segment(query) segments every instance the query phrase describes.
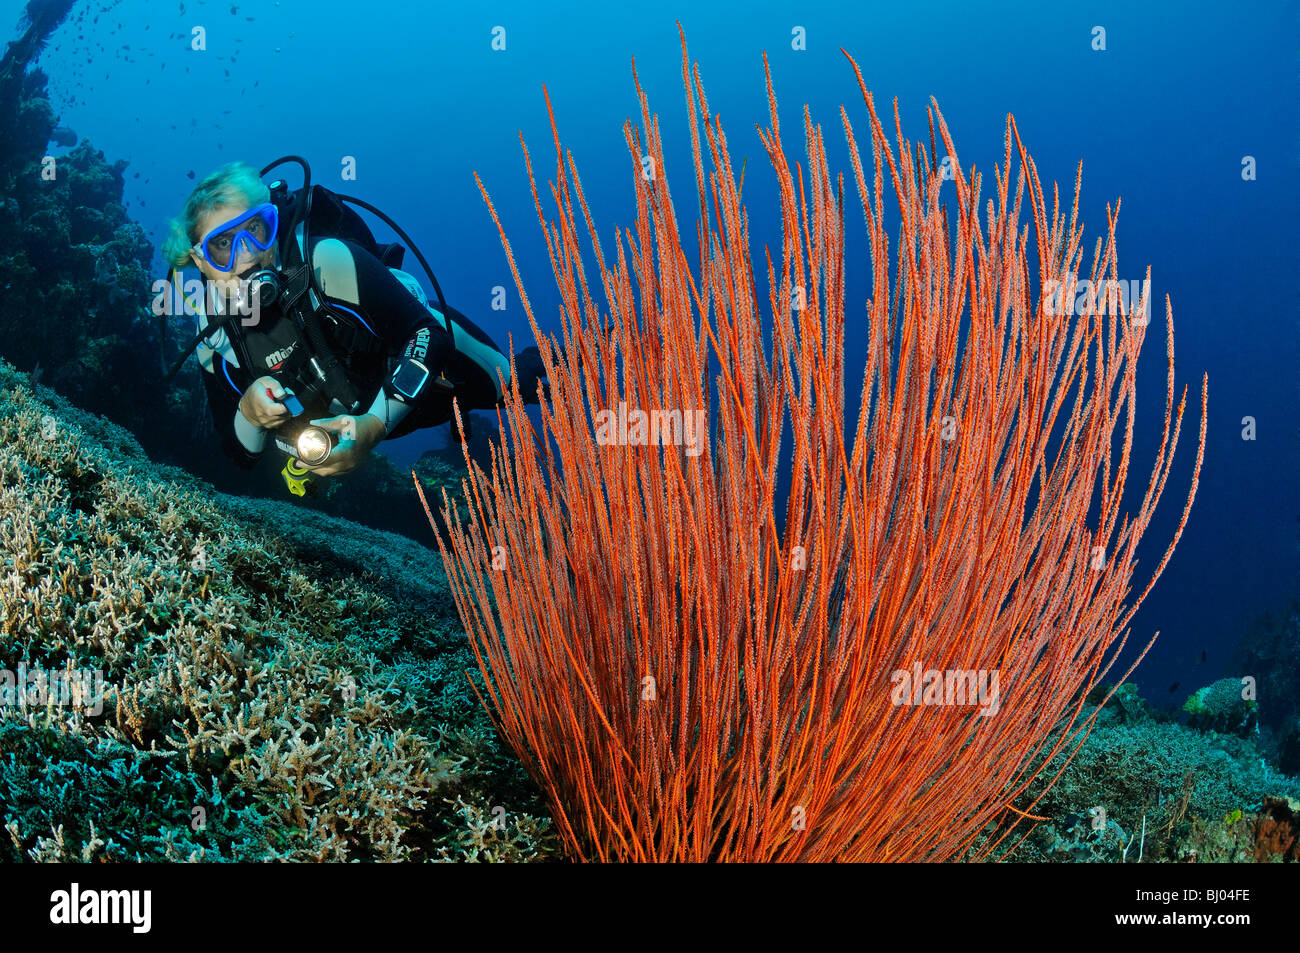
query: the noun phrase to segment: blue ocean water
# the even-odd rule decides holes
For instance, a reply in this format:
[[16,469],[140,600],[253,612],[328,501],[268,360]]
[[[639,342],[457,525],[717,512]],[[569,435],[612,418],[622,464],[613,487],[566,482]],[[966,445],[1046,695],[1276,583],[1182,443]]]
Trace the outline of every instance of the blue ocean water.
[[[343,3],[336,0],[242,3],[125,0],[83,4],[89,15],[60,27],[42,59],[61,120],[114,159],[127,159],[128,210],[159,242],[198,176],[235,157],[259,165],[289,152],[310,158],[317,181],[361,196],[392,213],[430,257],[447,297],[505,347],[512,333],[517,352],[531,337],[497,234],[471,173],[479,172],[508,230],[542,328],[558,330],[552,275],[524,173],[519,135],[527,139],[541,183],[549,179],[555,159],[542,89],[549,89],[565,149],[571,149],[605,241],[634,218],[630,176],[637,170],[623,142],[622,123],[638,115],[630,62],[663,123],[668,177],[688,231],[694,203],[677,19],[737,157],[749,157],[745,190],[756,246],[780,244],[775,193],[755,124],[767,125],[762,53],[768,53],[789,153],[799,155],[802,104],[826,128],[832,167],[850,174],[837,112],[841,102],[861,134],[866,117],[843,47],[856,58],[879,104],[897,98],[906,136],[927,138],[925,105],[936,96],[958,145],[962,163],[990,171],[1001,156],[1005,115],[1012,111],[1045,181],[1072,188],[1077,161],[1084,160],[1083,214],[1090,248],[1103,226],[1106,202],[1124,197],[1119,237],[1121,277],[1141,277],[1151,264],[1156,301],[1171,295],[1176,323],[1177,387],[1188,386],[1188,413],[1174,471],[1142,552],[1138,583],[1157,564],[1181,512],[1195,451],[1201,374],[1209,373],[1210,418],[1199,494],[1179,549],[1134,621],[1134,643],[1162,633],[1136,677],[1147,698],[1169,705],[1228,670],[1230,650],[1250,619],[1297,590],[1300,451],[1297,324],[1290,290],[1296,274],[1296,4],[1204,3],[968,4],[539,4]],[[1164,398],[1163,305],[1143,354],[1130,509],[1136,506],[1160,435]],[[447,437],[427,430],[381,447],[402,464]],[[861,219],[849,184],[849,256],[866,254]],[[850,337],[849,367],[860,369],[865,338],[860,327]],[[24,3],[4,0],[0,25],[15,23]],[[864,300],[866,285],[859,273],[850,277],[849,300]],[[345,156],[355,159],[356,181],[339,179]],[[207,50],[190,49],[194,27],[205,28]],[[506,288],[506,310],[489,306],[497,287]],[[803,27],[807,49],[791,49],[795,28]],[[1256,439],[1242,439],[1246,417],[1255,419]]]

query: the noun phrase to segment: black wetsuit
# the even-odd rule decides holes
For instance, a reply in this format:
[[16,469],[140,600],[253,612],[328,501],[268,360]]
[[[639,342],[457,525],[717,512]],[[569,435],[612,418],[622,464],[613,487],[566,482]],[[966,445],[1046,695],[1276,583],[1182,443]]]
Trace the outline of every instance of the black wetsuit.
[[[339,316],[339,323],[321,322],[325,338],[342,364],[362,403],[356,414],[365,413],[399,361],[414,356],[427,366],[431,377],[407,414],[386,435],[390,438],[451,421],[453,396],[463,411],[495,407],[503,396],[496,372],[509,384],[509,360],[484,332],[453,307],[444,314],[423,304],[406,284],[361,245],[339,239],[321,238],[310,243],[318,286]],[[347,412],[331,404],[329,395],[312,391],[312,373],[304,366],[310,350],[293,322],[274,308],[263,309],[257,326],[232,328],[231,333],[241,335],[252,367],[246,369],[223,332],[198,351],[214,421],[225,451],[240,467],[252,468],[262,454],[245,447],[236,434],[235,417],[242,394],[257,377],[272,376],[299,395],[305,409],[300,421]],[[542,368],[535,346],[516,357],[522,393],[532,402]],[[433,383],[441,372],[455,385],[451,393]],[[454,321],[454,342],[445,327],[446,319]]]

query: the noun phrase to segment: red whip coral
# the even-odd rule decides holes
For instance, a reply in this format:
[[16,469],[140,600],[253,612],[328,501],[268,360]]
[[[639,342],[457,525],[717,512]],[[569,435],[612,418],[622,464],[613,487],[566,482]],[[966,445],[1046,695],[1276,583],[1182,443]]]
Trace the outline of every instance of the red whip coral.
[[[1133,613],[1165,566],[1187,518],[1204,449],[1206,381],[1196,470],[1175,538],[1135,599],[1134,554],[1171,470],[1187,394],[1174,409],[1172,316],[1165,301],[1169,374],[1163,439],[1137,513],[1120,517],[1134,427],[1137,360],[1150,302],[1116,294],[1115,206],[1092,258],[1089,287],[1073,281],[1083,256],[1077,192],[1067,216],[1055,194],[1051,209],[1012,118],[983,219],[980,176],[963,170],[937,104],[931,111],[930,149],[904,140],[895,107],[893,146],[851,57],[867,110],[875,178],[867,178],[847,110],[840,109],[870,244],[869,346],[856,425],[846,433],[844,181],[831,182],[821,127],[804,114],[808,167],[787,164],[769,72],[770,129],[760,132],[779,184],[784,241],[778,258],[766,255],[767,300],[760,300],[747,218],[721,124],[712,115],[682,41],[697,194],[699,270],[690,269],[669,191],[660,129],[638,84],[645,140],[627,123],[638,210],[635,229],[616,233],[617,261],[608,263],[574,165],[555,130],[557,219],[548,223],[524,152],[561,299],[563,349],[538,329],[503,228],[500,233],[552,383],[535,429],[515,388],[504,410],[510,426],[488,474],[472,464],[466,490],[473,518],[438,537],[454,596],[487,684],[484,704],[546,795],[571,855],[600,860],[934,860],[990,853],[1003,838],[981,837],[994,823],[1022,816],[1008,806],[1055,753],[1083,737],[1082,699],[1114,663]],[[897,205],[898,239],[891,255],[885,224],[886,182]],[[704,411],[706,452],[691,453],[687,424]],[[576,212],[580,210],[597,271],[585,267]],[[936,127],[949,160],[936,154]]]

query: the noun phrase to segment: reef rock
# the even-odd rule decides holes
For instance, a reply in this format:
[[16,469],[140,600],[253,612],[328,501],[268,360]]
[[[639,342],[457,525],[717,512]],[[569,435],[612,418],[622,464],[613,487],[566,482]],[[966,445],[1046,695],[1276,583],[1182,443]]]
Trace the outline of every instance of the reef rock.
[[1192,693],[1181,708],[1187,714],[1189,726],[1201,730],[1215,731],[1245,737],[1258,732],[1258,705],[1253,697],[1253,688],[1249,680],[1229,677],[1219,680]]

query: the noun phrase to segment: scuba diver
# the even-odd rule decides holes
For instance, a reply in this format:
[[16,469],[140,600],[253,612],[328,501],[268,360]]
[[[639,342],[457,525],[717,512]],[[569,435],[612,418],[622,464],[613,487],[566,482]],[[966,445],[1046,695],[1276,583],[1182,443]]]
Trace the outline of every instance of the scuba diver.
[[[469,410],[494,408],[503,400],[502,380],[510,386],[510,361],[483,331],[447,303],[425,258],[396,223],[370,204],[311,184],[310,167],[300,157],[287,156],[259,171],[241,161],[228,164],[198,182],[171,228],[163,250],[176,288],[179,269],[194,263],[205,278],[203,302],[188,301],[198,315],[198,332],[170,370],[174,376],[193,350],[197,353],[216,427],[227,455],[241,468],[255,467],[270,440],[289,457],[281,473],[291,492],[301,496],[316,490],[310,477],[340,475],[356,468],[380,441],[453,420],[452,399],[457,399],[468,436]],[[399,267],[406,249],[399,244],[380,245],[349,203],[365,208],[385,220],[419,258],[439,298],[435,307],[417,280]],[[515,356],[520,391],[526,402],[536,403],[539,380],[545,389],[544,367],[535,345]],[[284,162],[296,162],[304,169],[304,186],[292,194],[280,179],[267,186],[262,177]]]

